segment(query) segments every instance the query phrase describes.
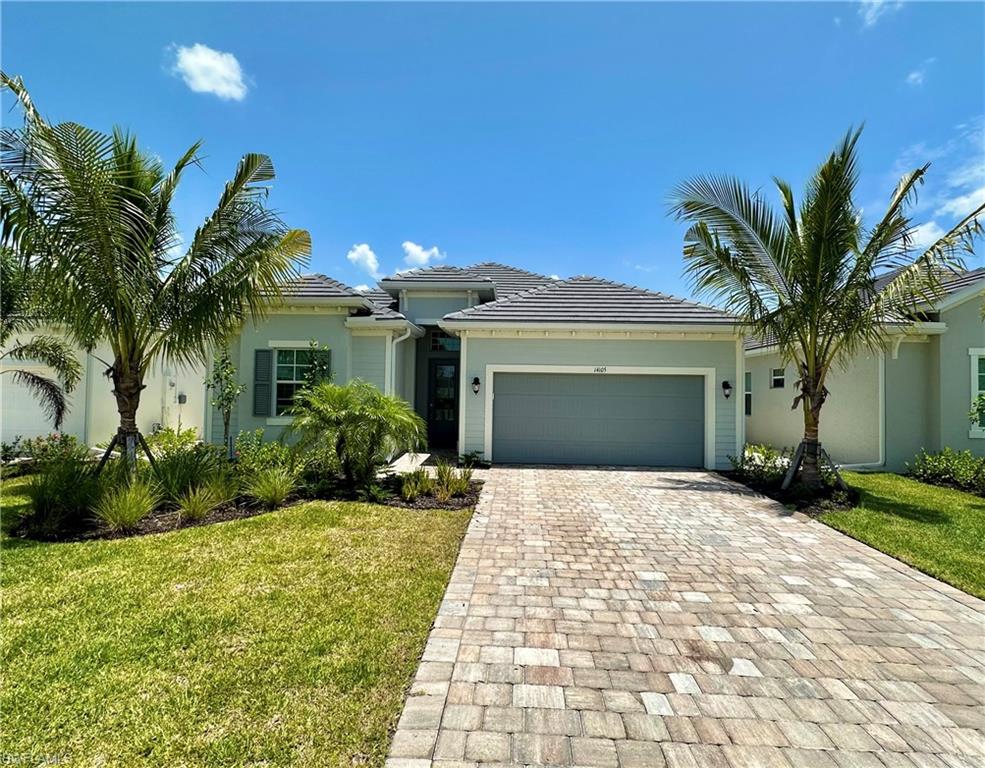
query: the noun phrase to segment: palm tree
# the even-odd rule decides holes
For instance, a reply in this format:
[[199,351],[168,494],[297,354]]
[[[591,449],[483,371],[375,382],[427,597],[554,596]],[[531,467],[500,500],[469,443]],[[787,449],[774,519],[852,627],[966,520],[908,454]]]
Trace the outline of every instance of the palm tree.
[[9,249],[3,249],[0,253],[0,361],[37,362],[53,370],[55,379],[24,368],[4,368],[0,373],[7,374],[34,394],[56,430],[60,428],[68,409],[67,396],[79,381],[82,373],[81,365],[64,339],[46,333],[18,339],[10,346],[6,344],[13,336],[30,330],[34,324],[34,314],[32,306],[32,275]]
[[44,315],[64,325],[71,338],[86,350],[107,340],[114,358],[105,362],[121,422],[111,444],[124,446],[132,466],[139,435],[136,418],[147,370],[158,359],[183,365],[206,361],[247,318],[259,320],[279,294],[280,283],[296,275],[296,264],[310,254],[310,236],[305,230],[289,229],[266,205],[267,183],[274,179],[274,167],[267,155],[245,154],[213,211],[198,228],[184,254],[171,204],[184,170],[197,162],[198,142],[189,148],[169,172],[157,158],[139,150],[136,139],[118,128],[108,135],[74,123],[49,124],[38,114],[22,81],[0,74],[0,84],[14,92],[25,114],[22,128],[3,130],[0,163],[0,213],[3,238],[28,257],[44,289]]
[[376,472],[400,452],[419,449],[426,441],[426,426],[410,405],[399,398],[383,394],[372,384],[357,379],[345,385],[338,385],[324,381],[305,387],[297,393],[292,409],[293,421],[286,433],[298,438],[297,448],[303,449],[318,445],[330,446],[338,459],[347,484],[353,490],[366,487],[373,482]]
[[892,195],[886,212],[871,229],[865,227],[853,197],[858,178],[855,153],[860,131],[850,131],[810,179],[798,208],[790,184],[775,178],[782,209],[775,212],[760,194],[732,177],[697,177],[678,185],[672,196],[672,214],[692,225],[685,235],[684,254],[686,270],[697,292],[711,298],[742,319],[752,334],[774,343],[784,360],[796,363],[799,374],[793,408],[802,408],[805,434],[797,457],[802,457],[801,480],[810,491],[821,489],[819,429],[822,408],[829,394],[825,383],[833,366],[844,365],[861,350],[882,348],[892,330],[904,330],[922,304],[935,302],[942,294],[941,278],[962,266],[961,251],[973,253],[973,239],[983,231],[978,220],[985,207],[980,206],[927,249],[915,249],[913,224],[906,214],[930,164],[903,175]]

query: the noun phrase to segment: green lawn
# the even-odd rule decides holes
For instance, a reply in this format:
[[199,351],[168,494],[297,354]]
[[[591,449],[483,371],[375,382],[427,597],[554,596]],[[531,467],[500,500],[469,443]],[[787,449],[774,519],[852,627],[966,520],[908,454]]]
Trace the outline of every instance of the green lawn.
[[[3,713],[3,754],[63,759],[61,766],[323,766],[382,765],[393,726],[448,579],[470,513],[408,511],[363,504],[313,502],[245,520],[125,540],[47,545],[4,539],[0,652],[4,674],[0,703]],[[16,480],[3,484],[4,507],[18,504]]]
[[844,472],[845,480],[862,493],[860,506],[852,510],[825,513],[820,519],[826,524],[971,594],[985,599],[985,499],[968,493],[933,486],[897,475],[885,473],[864,474]]

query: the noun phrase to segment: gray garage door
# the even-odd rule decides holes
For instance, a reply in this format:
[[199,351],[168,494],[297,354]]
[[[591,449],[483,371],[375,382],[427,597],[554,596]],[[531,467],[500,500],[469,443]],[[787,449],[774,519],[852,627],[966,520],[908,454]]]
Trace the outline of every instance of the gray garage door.
[[701,467],[704,462],[704,385],[702,376],[681,376],[546,374],[497,373],[494,382],[493,421],[493,460],[500,463],[531,463]]

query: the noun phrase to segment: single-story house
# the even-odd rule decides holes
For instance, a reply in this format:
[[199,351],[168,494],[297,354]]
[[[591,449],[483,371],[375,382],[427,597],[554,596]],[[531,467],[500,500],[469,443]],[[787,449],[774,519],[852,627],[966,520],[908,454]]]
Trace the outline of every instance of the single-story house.
[[[204,386],[205,366],[183,366],[155,364],[147,374],[137,417],[139,430],[148,434],[163,426],[203,429],[208,399]],[[72,435],[88,445],[107,443],[117,431],[119,419],[110,379],[103,374],[113,356],[107,344],[101,344],[89,353],[77,347],[75,354],[82,367],[82,380],[68,396],[69,408],[60,432]],[[2,360],[0,370],[8,372],[0,376],[0,439],[7,444],[19,437],[27,439],[49,434],[54,431],[53,422],[43,411],[33,393],[17,383],[9,371],[16,369],[26,369],[51,378],[53,372],[39,363]],[[42,327],[12,338],[8,344],[13,345],[18,339],[42,334],[60,336],[59,328]]]
[[[845,369],[832,372],[827,384],[830,394],[821,412],[821,443],[836,463],[900,471],[922,449],[932,452],[947,447],[985,456],[985,421],[973,424],[968,417],[973,399],[985,390],[985,324],[981,315],[985,290],[985,267],[952,276],[944,282],[945,296],[935,307],[924,307],[911,324],[894,327],[888,349],[858,355]],[[803,434],[803,419],[801,409],[791,410],[798,375],[794,364],[783,362],[770,342],[751,338],[746,344],[743,395],[747,438],[750,442],[795,448]]]
[[[257,325],[248,324],[231,346],[231,356],[248,388],[232,417],[231,433],[263,427],[272,438],[290,421],[287,411],[310,363],[311,341],[328,350],[331,375],[337,383],[361,378],[412,403],[427,424],[430,447],[510,463],[557,463],[725,468],[743,444],[744,421],[739,393],[744,354],[742,334],[734,318],[719,310],[670,296],[589,276],[559,280],[492,262],[467,267],[435,266],[385,277],[373,291],[361,292],[323,275],[308,275],[286,286],[286,302]],[[214,410],[207,415],[206,435],[221,442],[222,419]]]

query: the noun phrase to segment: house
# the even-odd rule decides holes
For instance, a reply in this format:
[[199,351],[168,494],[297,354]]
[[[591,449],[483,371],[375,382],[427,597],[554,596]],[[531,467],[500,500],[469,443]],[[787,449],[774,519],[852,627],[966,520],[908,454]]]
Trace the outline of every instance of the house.
[[[826,383],[830,394],[821,412],[821,443],[837,464],[901,470],[922,449],[932,452],[947,447],[985,456],[985,422],[972,424],[968,416],[973,398],[985,390],[985,325],[981,316],[985,289],[985,267],[956,275],[944,281],[945,296],[936,306],[926,307],[912,323],[892,328],[890,345],[884,350],[857,355],[844,370],[833,371]],[[793,364],[783,362],[770,343],[753,339],[747,341],[743,395],[747,438],[751,442],[796,447],[804,433],[802,411],[791,409],[798,375]]]
[[[230,347],[231,355],[248,388],[232,417],[231,432],[262,428],[275,437],[290,420],[287,412],[309,364],[311,341],[328,348],[331,374],[337,383],[360,378],[409,401],[427,422],[430,449],[479,454],[492,462],[557,463],[725,468],[744,443],[741,398],[732,396],[743,367],[743,339],[734,318],[718,310],[663,294],[587,276],[558,280],[501,264],[485,263],[462,268],[443,265],[397,273],[364,294],[324,275],[308,275],[286,286],[286,302],[257,325],[248,325]],[[222,419],[213,411],[206,429],[214,441],[221,441]]]
[[[138,429],[149,435],[161,426],[203,429],[206,413],[207,396],[204,386],[205,366],[181,366],[157,363],[147,373],[137,416]],[[107,344],[101,344],[88,353],[80,348],[75,348],[75,354],[82,367],[82,379],[68,397],[69,409],[59,432],[72,435],[87,445],[107,443],[117,431],[119,419],[110,378],[103,374],[113,356]],[[19,437],[26,439],[49,434],[54,431],[52,421],[43,411],[33,393],[17,383],[9,372],[0,376],[0,439],[7,444]],[[53,372],[38,363],[2,360],[0,370],[26,369],[51,378]],[[57,328],[44,327],[21,335],[28,337],[40,334],[61,335]],[[18,337],[13,337],[9,343],[15,344]]]

